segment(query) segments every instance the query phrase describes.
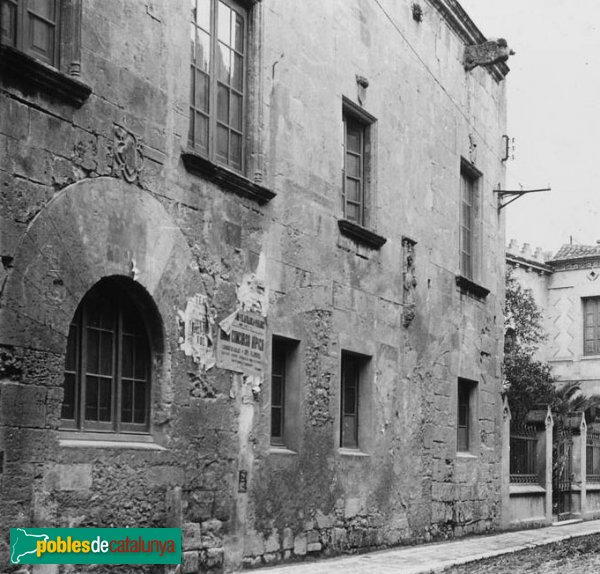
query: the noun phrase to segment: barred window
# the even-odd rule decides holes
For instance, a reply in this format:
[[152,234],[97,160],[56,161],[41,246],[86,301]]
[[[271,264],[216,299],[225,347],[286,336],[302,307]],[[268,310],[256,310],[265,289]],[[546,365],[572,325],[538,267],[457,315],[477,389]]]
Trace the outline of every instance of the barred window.
[[239,171],[243,171],[246,79],[247,12],[239,4],[226,0],[191,0],[191,87],[189,143],[192,148],[210,159]]

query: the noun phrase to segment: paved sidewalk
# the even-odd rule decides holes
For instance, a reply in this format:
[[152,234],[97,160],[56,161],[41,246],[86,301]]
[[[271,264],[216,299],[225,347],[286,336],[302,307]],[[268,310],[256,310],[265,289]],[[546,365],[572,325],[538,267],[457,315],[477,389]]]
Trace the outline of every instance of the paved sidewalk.
[[600,520],[511,532],[494,535],[469,537],[447,542],[414,546],[359,555],[348,556],[289,565],[263,568],[254,571],[263,574],[387,574],[422,574],[437,573],[451,566],[468,563],[482,559],[548,544],[562,540],[600,533]]

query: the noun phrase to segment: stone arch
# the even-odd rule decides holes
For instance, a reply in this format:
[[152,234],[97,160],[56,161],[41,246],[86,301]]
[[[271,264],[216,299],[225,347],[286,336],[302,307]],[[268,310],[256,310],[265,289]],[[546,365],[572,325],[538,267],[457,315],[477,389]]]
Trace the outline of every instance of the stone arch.
[[103,177],[77,182],[62,190],[34,219],[23,236],[14,257],[13,266],[0,299],[0,321],[3,344],[60,354],[65,352],[69,324],[80,302],[91,287],[103,278],[111,276],[126,276],[138,283],[152,298],[162,320],[165,342],[177,342],[177,308],[185,308],[185,299],[200,290],[197,267],[190,248],[179,228],[159,201],[147,192],[118,179]]

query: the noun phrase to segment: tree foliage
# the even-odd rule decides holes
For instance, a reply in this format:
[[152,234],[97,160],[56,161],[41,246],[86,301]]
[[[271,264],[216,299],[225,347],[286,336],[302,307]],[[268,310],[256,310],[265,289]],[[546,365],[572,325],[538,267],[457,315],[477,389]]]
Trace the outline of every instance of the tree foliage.
[[513,276],[511,270],[507,268],[506,277],[505,320],[505,346],[504,367],[505,389],[513,419],[516,423],[523,422],[529,410],[536,408],[544,408],[549,404],[553,409],[559,406],[560,398],[556,390],[550,366],[546,363],[535,359],[534,355],[540,344],[546,337],[542,324],[542,313],[535,301],[531,290],[525,289]]

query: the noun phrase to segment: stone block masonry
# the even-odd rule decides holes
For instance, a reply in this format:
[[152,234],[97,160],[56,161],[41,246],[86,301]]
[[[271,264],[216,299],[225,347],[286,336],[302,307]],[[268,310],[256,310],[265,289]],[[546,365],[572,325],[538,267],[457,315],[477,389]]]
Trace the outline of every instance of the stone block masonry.
[[[226,572],[284,561],[298,561],[489,531],[500,525],[501,414],[499,362],[502,354],[503,220],[491,190],[505,178],[499,148],[505,124],[504,68],[463,70],[464,47],[484,39],[466,15],[435,1],[417,22],[409,0],[381,5],[356,0],[323,2],[286,0],[234,3],[247,37],[235,47],[225,106],[225,84],[214,79],[230,29],[222,24],[209,51],[210,113],[208,149],[202,148],[201,82],[207,77],[197,58],[194,85],[190,85],[190,2],[107,1],[81,3],[81,75],[73,79],[61,61],[29,63],[46,81],[15,73],[0,74],[0,523],[5,527],[182,527],[184,573]],[[475,174],[472,277],[461,272],[461,171]],[[241,313],[253,320],[252,362],[244,354],[244,337],[233,341],[252,372],[234,369],[217,351]],[[347,130],[354,121],[363,139],[354,177]],[[458,419],[466,407],[467,451],[457,449]],[[359,220],[350,212],[352,176],[358,181]],[[230,3],[211,0],[213,18],[224,18]],[[469,400],[459,406],[459,380],[468,382]],[[237,124],[237,98],[242,85],[244,118]],[[233,86],[243,51],[245,80]],[[241,170],[235,159],[238,132],[242,134]],[[57,82],[85,95],[70,99]],[[78,2],[60,2],[61,17]],[[9,571],[5,553],[0,553],[0,571]],[[195,122],[195,148],[189,137],[191,117]],[[131,566],[122,572],[151,571]]]

